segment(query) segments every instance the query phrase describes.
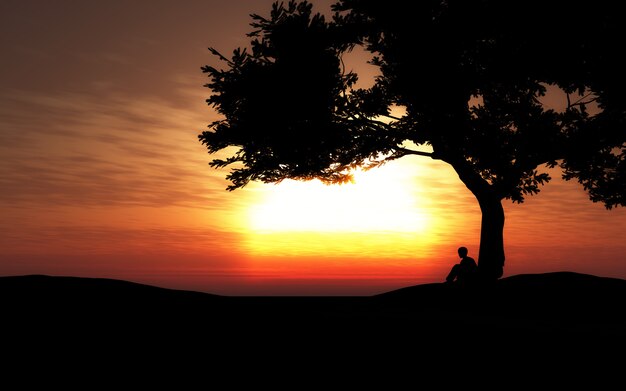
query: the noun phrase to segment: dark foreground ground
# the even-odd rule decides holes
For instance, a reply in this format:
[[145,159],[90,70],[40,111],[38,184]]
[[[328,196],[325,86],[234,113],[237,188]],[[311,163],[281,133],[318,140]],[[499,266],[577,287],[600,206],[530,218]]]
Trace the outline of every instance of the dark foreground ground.
[[0,293],[3,309],[2,326],[3,352],[13,364],[50,367],[62,363],[68,368],[88,366],[91,370],[115,372],[115,368],[148,365],[185,365],[191,371],[199,365],[213,376],[220,376],[219,363],[232,368],[268,367],[270,379],[290,367],[290,372],[306,369],[307,376],[337,371],[344,374],[350,368],[359,367],[359,380],[378,373],[389,364],[398,365],[398,376],[425,376],[423,362],[451,374],[468,366],[490,371],[496,368],[519,371],[519,376],[527,378],[534,373],[565,375],[570,380],[590,374],[590,367],[600,368],[601,374],[593,372],[596,382],[623,373],[626,363],[626,280],[567,272],[504,277],[491,287],[478,290],[468,290],[445,284],[428,284],[413,286],[370,297],[230,297],[166,289],[116,280],[35,275],[0,277]]

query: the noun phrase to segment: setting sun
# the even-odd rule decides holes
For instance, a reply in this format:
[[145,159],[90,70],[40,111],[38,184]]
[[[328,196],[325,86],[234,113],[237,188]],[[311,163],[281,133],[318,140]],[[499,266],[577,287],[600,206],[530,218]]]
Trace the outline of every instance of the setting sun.
[[433,168],[428,165],[416,165],[414,160],[395,161],[369,171],[356,171],[353,183],[338,185],[326,185],[318,181],[301,182],[286,180],[276,185],[262,185],[257,200],[246,212],[249,229],[246,234],[246,249],[256,255],[312,255],[321,256],[329,254],[366,257],[384,254],[400,257],[410,257],[428,252],[438,240],[437,235],[445,229],[440,208],[433,205],[433,201],[423,190],[422,177],[415,173],[428,172]]
[[420,201],[413,192],[409,177],[402,170],[385,168],[364,172],[360,171],[355,174],[353,183],[341,185],[326,185],[318,181],[302,182],[287,180],[273,187],[265,199],[250,209],[250,224],[252,229],[258,232],[297,231],[350,232],[385,231],[404,232],[422,232],[428,224],[428,216],[420,206]]

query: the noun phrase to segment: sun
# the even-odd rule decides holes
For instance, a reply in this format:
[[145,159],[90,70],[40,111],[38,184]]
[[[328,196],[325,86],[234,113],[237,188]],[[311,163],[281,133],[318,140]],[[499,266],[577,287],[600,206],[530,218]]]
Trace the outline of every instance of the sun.
[[263,197],[262,201],[252,206],[249,211],[249,225],[254,232],[292,232],[297,231],[336,232],[422,232],[428,225],[428,216],[420,207],[420,200],[412,190],[413,185],[407,177],[407,173],[389,165],[365,172],[359,170],[355,173],[353,182],[341,185],[326,185],[317,180],[304,182],[287,180],[273,186]]
[[325,259],[344,257],[355,259],[401,259],[414,263],[416,258],[431,259],[441,246],[445,246],[447,237],[461,227],[464,235],[468,235],[466,200],[459,194],[465,194],[458,186],[458,181],[448,167],[435,160],[412,157],[389,162],[372,170],[355,172],[353,183],[338,185],[326,185],[318,181],[300,181],[286,180],[274,185],[255,183],[251,189],[249,201],[239,215],[242,226],[241,249],[253,259],[289,259],[291,263],[301,259],[315,259],[318,263]]

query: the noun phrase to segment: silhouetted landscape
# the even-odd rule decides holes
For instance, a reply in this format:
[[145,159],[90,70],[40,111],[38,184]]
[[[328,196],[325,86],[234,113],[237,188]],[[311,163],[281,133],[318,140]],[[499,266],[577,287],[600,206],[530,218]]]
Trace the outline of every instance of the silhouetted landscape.
[[189,331],[222,332],[233,331],[252,324],[247,333],[258,331],[274,333],[288,326],[290,330],[314,330],[319,334],[348,332],[352,329],[373,332],[392,327],[395,338],[402,334],[416,335],[422,330],[444,335],[462,327],[478,335],[501,334],[515,340],[511,333],[521,336],[534,334],[539,335],[622,338],[626,327],[626,280],[567,272],[523,274],[500,279],[491,288],[463,289],[452,284],[438,283],[415,285],[373,296],[333,297],[329,296],[297,297],[274,296],[258,297],[223,296],[197,292],[168,289],[111,279],[34,275],[0,277],[0,287],[5,305],[5,325],[21,330],[33,326],[66,332],[77,325],[123,332],[150,325],[151,329],[183,327]]
[[568,272],[524,274],[503,278],[490,288],[469,290],[445,283],[415,285],[373,296],[349,297],[222,296],[190,291],[173,290],[119,280],[38,275],[0,277],[0,290],[3,300],[3,335],[9,337],[3,351],[17,367],[31,371],[61,367],[83,368],[96,376],[111,376],[143,364],[150,372],[159,367],[171,376],[197,368],[194,378],[217,367],[237,371],[245,369],[291,369],[307,375],[315,374],[317,380],[340,376],[345,379],[368,368],[379,376],[404,368],[400,375],[407,379],[416,370],[424,371],[426,367],[440,370],[466,359],[463,371],[477,370],[488,365],[491,371],[527,372],[526,381],[537,377],[559,379],[564,372],[587,378],[609,381],[617,376],[624,359],[626,320],[626,280]]
[[[3,70],[0,118],[5,164],[0,171],[4,209],[0,223],[3,381],[7,389],[63,389],[77,381],[81,390],[107,388],[187,390],[186,380],[195,380],[193,389],[275,390],[282,382],[290,389],[446,389],[458,381],[466,388],[612,389],[623,382],[626,341],[626,279],[566,271],[508,276],[507,271],[553,270],[566,264],[623,278],[625,214],[578,209],[579,200],[610,210],[626,206],[626,63],[622,48],[626,30],[621,5],[605,0],[582,4],[562,0],[511,2],[488,0],[375,1],[359,0],[88,2],[57,1],[1,3]],[[294,292],[362,292],[375,275],[378,284],[436,275],[449,259],[450,272],[440,282],[408,286],[369,296],[232,296],[167,288],[118,279],[77,277],[71,274],[155,276],[182,284],[207,284],[233,293],[240,289],[289,289]],[[354,187],[343,193],[319,193],[313,188],[266,187],[286,181]],[[555,185],[538,202],[515,209],[551,182]],[[255,287],[235,286],[243,280],[261,284]],[[225,196],[254,182],[257,187]],[[381,177],[360,175],[375,168]],[[60,273],[23,275],[33,270]]]

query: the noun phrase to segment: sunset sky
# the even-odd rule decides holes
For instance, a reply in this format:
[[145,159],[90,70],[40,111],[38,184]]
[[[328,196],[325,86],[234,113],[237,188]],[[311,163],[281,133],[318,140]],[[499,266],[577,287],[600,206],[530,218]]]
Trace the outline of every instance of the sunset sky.
[[[476,201],[448,165],[425,157],[409,156],[367,173],[357,173],[354,185],[326,186],[316,182],[285,182],[279,185],[255,184],[227,193],[226,171],[209,168],[211,158],[196,137],[218,116],[205,102],[211,92],[202,86],[208,81],[199,67],[219,64],[206,48],[213,47],[226,54],[248,43],[250,13],[268,14],[272,0],[148,0],[69,1],[3,0],[0,4],[0,148],[3,157],[0,169],[0,275],[40,274],[114,278],[166,287],[229,295],[369,295],[417,284],[443,281],[452,264],[457,262],[456,247],[467,246],[471,257],[478,255],[480,212]],[[591,203],[579,184],[561,181],[559,172],[553,171],[554,180],[520,206],[505,200],[505,276],[565,270],[626,279],[626,209],[606,210],[603,205]],[[346,60],[366,84],[375,71],[358,52]],[[328,12],[332,0],[314,1],[316,11]]]

